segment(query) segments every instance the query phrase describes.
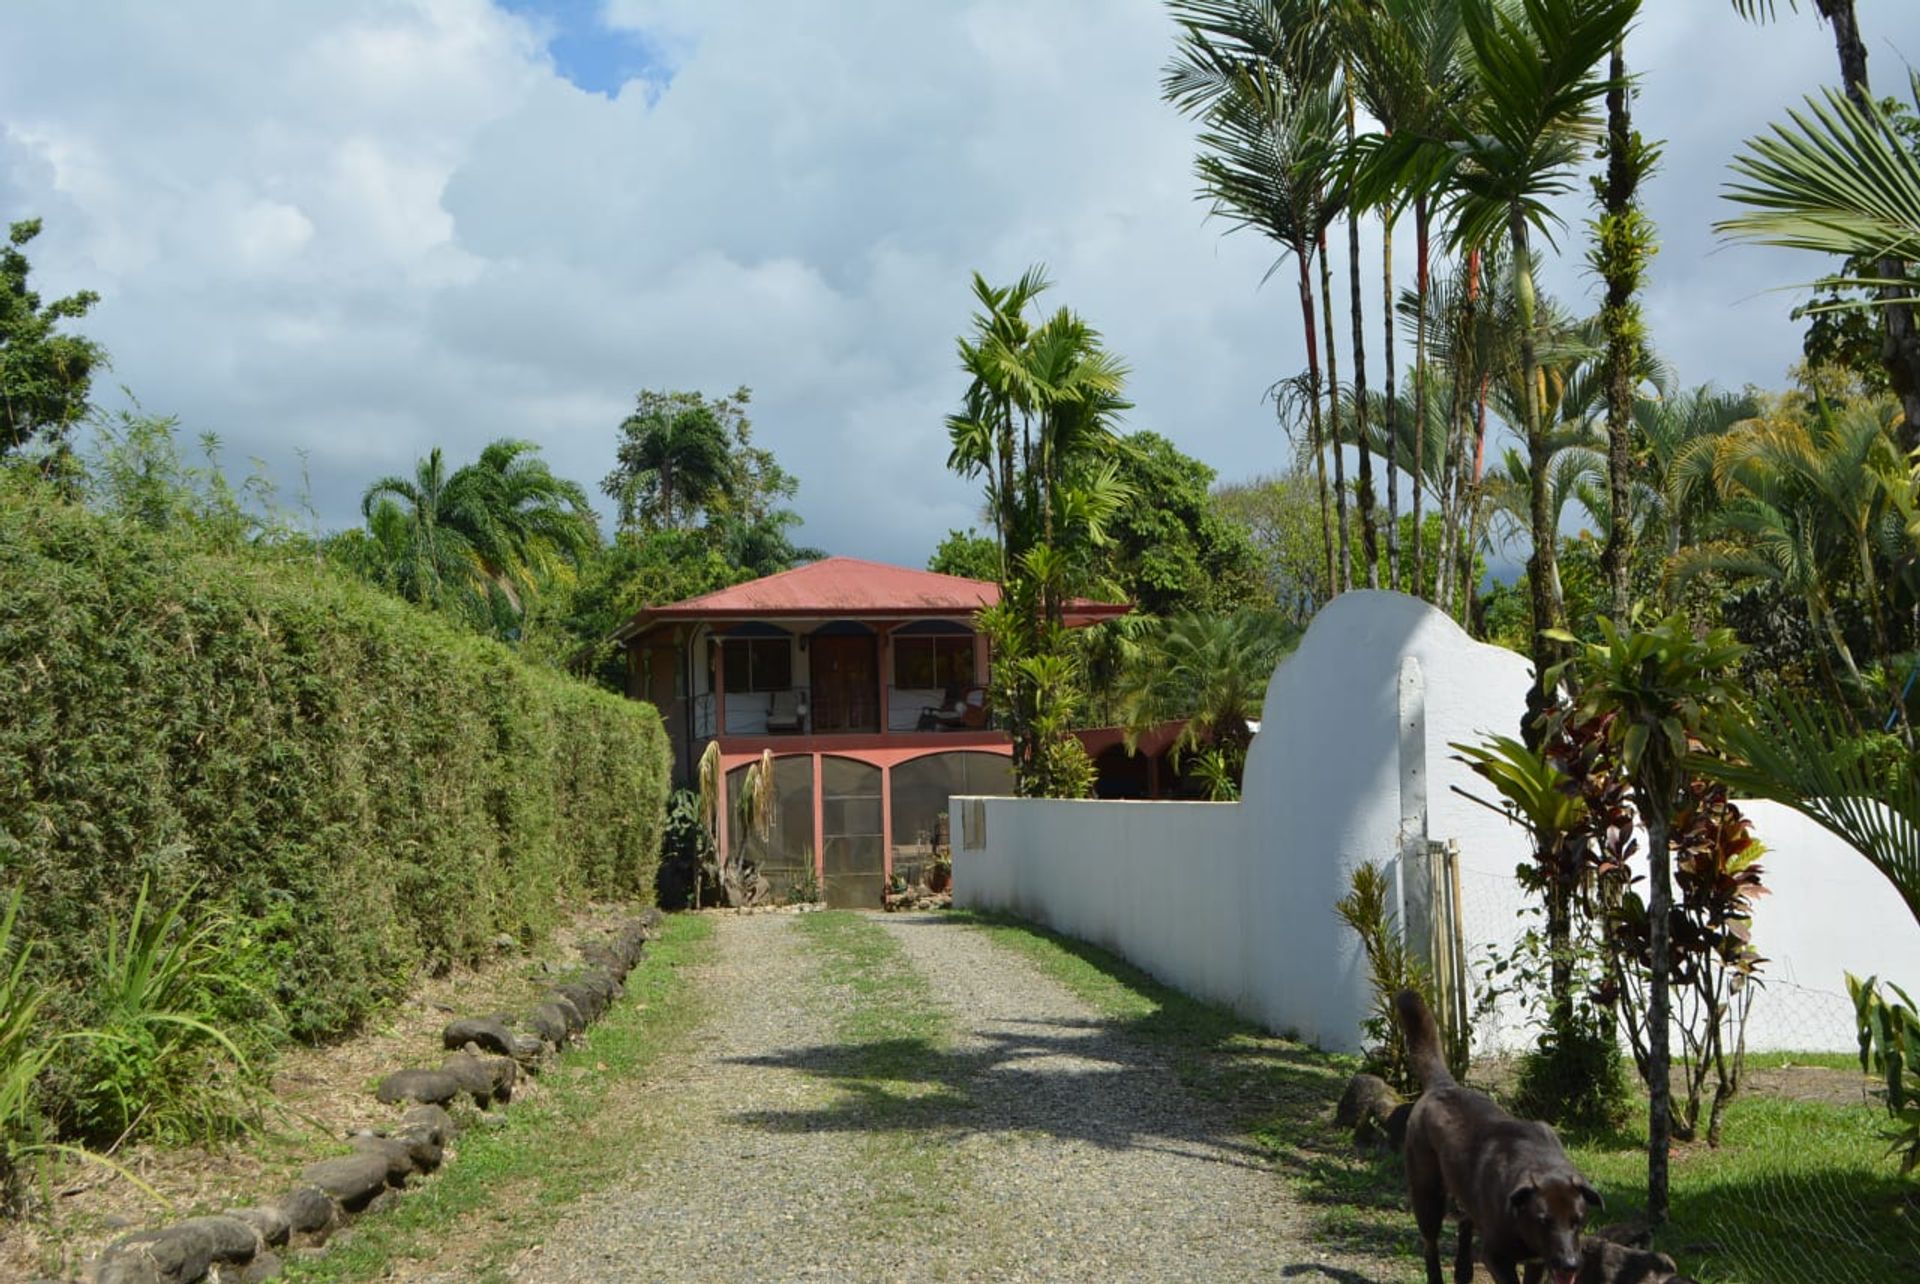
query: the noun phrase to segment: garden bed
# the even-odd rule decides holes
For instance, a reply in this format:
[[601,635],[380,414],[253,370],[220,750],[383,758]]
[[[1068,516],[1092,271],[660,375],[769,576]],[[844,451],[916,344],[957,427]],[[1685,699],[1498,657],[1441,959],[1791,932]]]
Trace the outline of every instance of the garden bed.
[[[576,956],[575,946],[631,916],[634,907],[621,904],[590,905],[571,916],[535,955],[504,947],[480,966],[455,968],[440,976],[422,979],[409,995],[362,1032],[324,1045],[288,1048],[275,1062],[258,1126],[250,1135],[221,1149],[129,1147],[107,1156],[123,1173],[102,1164],[63,1160],[49,1166],[25,1221],[0,1221],[0,1280],[72,1275],[107,1243],[134,1228],[254,1202],[264,1193],[286,1188],[302,1166],[340,1147],[346,1135],[383,1115],[372,1096],[375,1082],[396,1067],[434,1063],[442,1029],[453,1016],[524,1010]],[[537,1100],[543,1086],[534,1076],[516,1086],[516,1101]]]

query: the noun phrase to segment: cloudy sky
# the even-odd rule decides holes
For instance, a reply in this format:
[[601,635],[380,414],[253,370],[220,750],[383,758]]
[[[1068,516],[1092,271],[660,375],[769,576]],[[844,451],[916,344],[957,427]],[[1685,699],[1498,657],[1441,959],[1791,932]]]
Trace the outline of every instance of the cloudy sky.
[[[609,469],[616,427],[640,388],[753,389],[757,433],[801,479],[806,539],[831,551],[919,564],[946,529],[975,521],[975,492],[944,473],[944,416],[959,400],[952,340],[967,325],[969,272],[1007,280],[1038,260],[1133,368],[1131,426],[1159,430],[1231,478],[1279,468],[1287,454],[1261,392],[1305,362],[1285,277],[1261,289],[1269,248],[1208,221],[1193,197],[1190,129],[1156,95],[1173,30],[1153,0],[819,0],[282,0],[9,0],[0,23],[0,212],[48,223],[32,254],[44,293],[92,286],[104,299],[85,328],[112,350],[113,378],[149,409],[222,437],[234,467],[255,456],[289,490],[305,465],[323,523],[354,522],[361,488],[438,443],[460,460],[502,434],[537,440],[560,472],[591,486]],[[1826,31],[1804,14],[1763,29],[1739,23],[1726,0],[1650,0],[1629,57],[1645,78],[1638,121],[1669,145],[1648,200],[1664,241],[1648,303],[1657,341],[1689,382],[1777,384],[1798,348],[1784,287],[1814,270],[1792,254],[1716,245],[1709,228],[1733,148],[1834,72]],[[1920,3],[1859,0],[1877,86],[1891,92],[1920,53]],[[1586,299],[1576,202],[1557,292]]]

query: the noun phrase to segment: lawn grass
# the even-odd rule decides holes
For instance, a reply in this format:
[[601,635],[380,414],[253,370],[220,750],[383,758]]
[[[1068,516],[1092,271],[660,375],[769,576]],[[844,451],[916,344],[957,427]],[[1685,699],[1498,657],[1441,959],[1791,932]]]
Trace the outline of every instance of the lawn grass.
[[[1704,1284],[1829,1284],[1920,1278],[1920,1183],[1900,1179],[1878,1134],[1885,1120],[1870,1104],[1786,1100],[1748,1094],[1729,1105],[1722,1147],[1683,1146],[1672,1161],[1672,1219],[1658,1243]],[[1248,1127],[1309,1210],[1315,1232],[1328,1245],[1381,1257],[1386,1278],[1420,1280],[1417,1240],[1405,1203],[1404,1179],[1397,1155],[1360,1151],[1330,1123],[1331,1106],[1358,1062],[1268,1036],[1223,1010],[1172,990],[1103,950],[1004,916],[960,914],[1001,944],[1025,956],[1104,1015],[1172,1048],[1183,1077],[1195,1088],[1239,1102]],[[1629,1219],[1644,1209],[1645,1141],[1626,1136],[1572,1143],[1573,1158],[1609,1197],[1603,1220]],[[1858,1061],[1848,1054],[1770,1053],[1749,1058],[1756,1067],[1806,1066],[1857,1071]]]
[[[1879,1134],[1885,1118],[1873,1105],[1790,1100],[1749,1094],[1730,1103],[1720,1148],[1698,1143],[1677,1147],[1670,1162],[1671,1223],[1659,1234],[1658,1245],[1706,1284],[1816,1284],[1920,1278],[1920,1183],[1901,1180]],[[1642,1136],[1573,1142],[1569,1148],[1577,1164],[1609,1198],[1605,1218],[1639,1217],[1644,1207],[1646,1155]]]
[[845,911],[822,911],[800,916],[801,933],[821,963],[821,980],[851,996],[850,1004],[833,999],[835,1050],[831,1073],[847,1107],[860,1112],[859,1147],[867,1181],[858,1212],[867,1233],[893,1233],[907,1225],[923,1236],[962,1223],[968,1166],[958,1149],[938,1143],[953,1127],[953,1115],[971,1105],[962,1087],[951,1081],[951,1021],[934,999],[930,985],[887,930],[871,916]]
[[400,1261],[441,1261],[451,1245],[458,1245],[467,1279],[497,1279],[501,1261],[552,1221],[554,1209],[612,1181],[628,1168],[635,1148],[645,1143],[646,1116],[615,1107],[612,1099],[668,1052],[681,1045],[703,1016],[700,998],[683,969],[706,958],[714,926],[702,915],[668,917],[661,938],[649,944],[640,965],[626,978],[626,995],[547,1070],[540,1097],[508,1107],[500,1125],[463,1131],[449,1164],[385,1211],[366,1218],[341,1234],[321,1257],[287,1260],[288,1279],[323,1281],[378,1278]]

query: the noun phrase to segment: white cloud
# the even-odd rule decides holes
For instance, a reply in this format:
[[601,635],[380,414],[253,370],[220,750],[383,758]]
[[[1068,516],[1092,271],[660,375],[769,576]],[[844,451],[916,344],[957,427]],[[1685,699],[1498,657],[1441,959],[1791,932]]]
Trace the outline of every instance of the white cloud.
[[[9,217],[46,216],[35,259],[49,291],[94,286],[106,297],[88,328],[113,349],[116,375],[150,407],[223,435],[237,459],[257,454],[290,487],[305,449],[323,516],[353,521],[360,487],[438,443],[459,458],[502,433],[540,440],[560,470],[592,486],[610,465],[614,428],[640,387],[754,388],[759,433],[803,479],[804,539],[840,551],[918,562],[947,527],[977,520],[973,489],[945,474],[942,416],[959,398],[952,339],[967,324],[969,272],[1008,279],[1038,259],[1051,264],[1058,300],[1084,311],[1134,368],[1132,424],[1162,431],[1230,476],[1277,468],[1288,454],[1261,393],[1304,362],[1289,276],[1258,286],[1273,253],[1251,236],[1224,237],[1192,197],[1190,129],[1156,95],[1173,28],[1156,3],[1085,0],[724,6],[683,0],[609,0],[605,21],[642,36],[657,65],[612,99],[566,83],[543,46],[550,29],[473,0],[151,5],[12,5],[0,36],[0,199]],[[1709,231],[1725,161],[1737,142],[1831,73],[1832,47],[1807,17],[1749,29],[1723,5],[1652,0],[1631,54],[1645,78],[1641,126],[1672,141],[1649,198],[1664,240],[1648,303],[1658,339],[1690,380],[1777,382],[1798,343],[1776,286],[1811,274],[1795,256],[1717,247]],[[1920,47],[1920,16],[1903,0],[1864,0],[1860,11],[1882,84]],[[1573,201],[1554,289],[1582,299],[1592,292],[1576,254],[1585,207]]]

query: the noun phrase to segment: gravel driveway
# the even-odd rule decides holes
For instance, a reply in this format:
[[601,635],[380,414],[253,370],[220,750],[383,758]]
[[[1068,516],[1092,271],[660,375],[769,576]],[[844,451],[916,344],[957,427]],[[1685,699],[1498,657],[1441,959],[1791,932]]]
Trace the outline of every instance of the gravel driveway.
[[[1356,1281],[1302,1242],[1301,1220],[1278,1179],[1217,1103],[1194,1099],[1157,1052],[1114,1032],[1070,992],[979,932],[938,915],[878,919],[928,981],[949,1033],[930,1057],[937,1081],[928,1109],[877,1108],[829,1072],[835,1024],[852,997],[828,984],[790,914],[720,917],[714,961],[702,971],[714,1015],[690,1054],[635,1090],[670,1095],[657,1142],[618,1186],[582,1201],[508,1269],[509,1278],[558,1284],[605,1280],[1268,1280],[1279,1276]],[[874,1162],[879,1135],[895,1150],[925,1150],[954,1191],[928,1224],[871,1225],[875,1181],[898,1180],[899,1166]]]

